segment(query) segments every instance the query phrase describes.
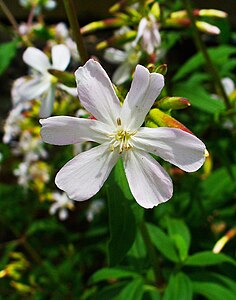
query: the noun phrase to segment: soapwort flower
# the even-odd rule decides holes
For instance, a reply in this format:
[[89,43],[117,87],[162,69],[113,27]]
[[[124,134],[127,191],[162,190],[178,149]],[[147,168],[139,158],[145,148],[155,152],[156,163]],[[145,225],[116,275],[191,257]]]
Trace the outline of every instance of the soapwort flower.
[[20,102],[34,99],[40,96],[42,101],[40,112],[40,117],[45,118],[51,115],[55,96],[55,92],[57,87],[75,96],[76,91],[74,88],[70,88],[64,85],[57,82],[57,78],[52,75],[47,71],[50,69],[54,69],[64,71],[67,67],[70,61],[70,51],[65,45],[61,44],[52,47],[51,53],[52,59],[52,63],[50,63],[49,59],[44,52],[36,48],[32,47],[28,47],[25,51],[23,55],[23,59],[26,64],[33,68],[34,72],[30,78],[26,77],[22,77],[16,80],[16,83],[14,84],[12,94],[13,98],[13,102],[16,106]]
[[175,128],[149,128],[141,127],[147,114],[164,86],[164,77],[157,73],[149,73],[148,69],[140,65],[136,67],[132,84],[122,106],[105,71],[98,62],[90,59],[83,67],[79,67],[75,74],[77,82],[79,98],[84,108],[94,116],[97,120],[62,116],[51,117],[40,121],[42,125],[41,134],[43,140],[48,143],[58,145],[64,145],[80,143],[84,141],[93,141],[100,145],[77,155],[64,166],[58,173],[55,180],[57,186],[66,192],[71,199],[80,201],[87,200],[98,192],[102,186],[120,157],[122,157],[126,176],[132,193],[137,202],[145,208],[151,208],[172,198],[173,187],[171,179],[167,173],[149,153],[156,155],[188,172],[193,172],[201,167],[205,159],[205,146],[196,136]]

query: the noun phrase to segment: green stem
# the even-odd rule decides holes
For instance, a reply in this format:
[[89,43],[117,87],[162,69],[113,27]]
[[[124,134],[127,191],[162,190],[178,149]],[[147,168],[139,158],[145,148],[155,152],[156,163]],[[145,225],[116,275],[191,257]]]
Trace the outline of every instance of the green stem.
[[208,70],[214,81],[214,82],[216,89],[217,94],[220,94],[227,108],[230,109],[231,105],[228,97],[221,82],[221,80],[218,72],[213,63],[201,38],[201,36],[196,25],[196,19],[192,11],[191,0],[183,0],[189,18],[191,22],[191,24],[193,31],[193,35],[195,44],[198,49],[202,54],[204,58],[208,68]]
[[18,25],[13,15],[6,5],[3,0],[0,0],[0,7],[1,7],[3,12],[6,16],[9,21],[17,33],[18,31]]
[[82,63],[85,63],[88,59],[89,58],[84,44],[83,38],[81,34],[80,27],[76,13],[76,11],[73,0],[64,0],[64,4],[68,20],[69,20],[70,26],[72,30],[73,37],[76,43],[78,51],[79,52]]
[[151,264],[153,269],[156,282],[159,287],[162,287],[163,285],[163,279],[160,266],[159,260],[156,254],[156,252],[150,237],[145,221],[143,220],[140,224],[140,231],[146,247],[148,255],[149,255],[150,261]]

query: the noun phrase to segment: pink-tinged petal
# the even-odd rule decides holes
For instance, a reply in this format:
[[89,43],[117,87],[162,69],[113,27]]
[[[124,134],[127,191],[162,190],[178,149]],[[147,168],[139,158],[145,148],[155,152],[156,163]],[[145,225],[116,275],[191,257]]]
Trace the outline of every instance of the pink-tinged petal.
[[75,144],[86,141],[91,141],[99,143],[103,143],[109,140],[107,136],[108,132],[107,126],[100,122],[95,120],[87,119],[65,116],[56,116],[45,119],[39,120],[42,126],[41,130],[41,134],[43,141],[50,144],[59,145],[64,145]]
[[113,152],[109,150],[109,144],[104,144],[89,150],[78,155],[66,164],[58,173],[55,180],[56,185],[61,189],[66,192],[71,199],[79,201],[83,201],[89,199],[99,191],[103,185],[117,161],[119,159],[119,155],[117,151],[113,151]]
[[55,97],[55,92],[56,86],[54,85],[52,85],[45,96],[42,100],[41,106],[40,108],[40,112],[39,114],[40,118],[46,118],[50,116],[52,114],[54,101]]
[[51,65],[47,56],[40,50],[36,48],[32,47],[28,47],[23,54],[23,58],[24,62],[30,66],[34,69],[42,73],[42,74],[46,73],[47,69],[51,67]]
[[49,90],[51,85],[49,81],[45,78],[32,78],[34,79],[30,79],[22,83],[18,88],[18,96],[21,102],[22,101],[26,101],[34,99],[41,95],[45,92]]
[[69,64],[71,56],[69,50],[65,45],[61,44],[60,45],[56,45],[52,47],[52,68],[63,71],[66,69]]
[[193,172],[199,169],[203,164],[205,160],[205,152],[206,148],[203,142],[195,136],[180,129],[172,128],[160,127],[158,128],[140,128],[136,135],[133,138],[134,146],[140,149],[161,157],[163,159],[177,166],[183,170],[189,172]]
[[116,95],[111,82],[108,76],[100,64],[92,59],[89,59],[83,67],[79,67],[75,73],[78,89],[79,98],[81,103],[87,111],[91,113],[96,119],[112,126],[117,126],[117,118],[119,117],[120,109],[120,103],[118,98]]
[[160,93],[164,85],[164,79],[163,75],[156,73],[149,73],[148,69],[140,65],[138,65],[135,70],[134,78],[129,92],[126,97],[121,110],[121,120],[124,121],[125,125],[128,129],[135,129],[139,128],[142,124],[148,112],[152,106],[155,100]]
[[128,182],[132,193],[134,197],[139,205],[145,208],[152,208],[157,205],[161,203],[165,202],[171,198],[173,193],[173,187],[171,179],[168,174],[160,165],[157,161],[148,154],[142,151],[136,150],[130,150],[125,153],[124,160],[124,167]]

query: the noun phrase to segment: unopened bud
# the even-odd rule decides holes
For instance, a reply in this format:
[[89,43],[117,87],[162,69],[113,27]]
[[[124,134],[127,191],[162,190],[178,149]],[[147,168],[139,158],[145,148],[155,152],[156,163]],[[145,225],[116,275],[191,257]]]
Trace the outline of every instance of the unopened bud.
[[179,19],[186,18],[188,15],[186,10],[179,10],[181,11],[172,12],[170,15],[171,20],[172,18],[175,19]]
[[106,20],[92,22],[88,24],[81,28],[81,32],[82,34],[89,33],[93,32],[100,29],[105,29],[109,28],[118,27],[122,25],[123,25],[123,21],[117,18],[112,18],[108,19],[104,19]]
[[155,109],[151,109],[148,116],[149,116],[150,120],[156,124],[157,126],[164,127],[178,128],[182,130],[191,134],[193,133],[186,127],[181,123],[172,117],[158,109],[159,108],[153,108]]
[[159,108],[163,110],[167,110],[171,109],[174,110],[183,109],[188,107],[191,105],[187,98],[180,97],[165,97],[155,103],[155,107]]
[[69,87],[76,87],[76,84],[74,75],[68,72],[53,69],[49,69],[48,72],[54,76],[59,82]]
[[199,30],[206,33],[213,34],[217,35],[220,34],[220,29],[216,26],[215,26],[203,21],[196,21],[196,25]]
[[212,9],[201,9],[199,10],[198,11],[198,15],[201,16],[207,17],[211,17],[226,18],[228,14],[225,12],[220,10]]
[[134,40],[135,37],[137,33],[133,30],[129,30],[131,31],[126,32],[123,34],[117,36],[113,36],[113,37],[107,40],[101,42],[97,44],[96,49],[101,50],[109,46],[111,46],[115,45],[120,46],[124,44],[129,41]]
[[212,253],[220,253],[223,248],[227,242],[231,239],[236,236],[236,227],[231,229],[226,233],[226,235],[219,239],[216,243],[212,251],[214,252]]
[[160,18],[160,7],[158,2],[155,2],[152,6],[150,12],[150,13],[158,19]]
[[162,64],[158,66],[154,71],[156,73],[162,74],[163,76],[166,75],[167,71],[167,64]]

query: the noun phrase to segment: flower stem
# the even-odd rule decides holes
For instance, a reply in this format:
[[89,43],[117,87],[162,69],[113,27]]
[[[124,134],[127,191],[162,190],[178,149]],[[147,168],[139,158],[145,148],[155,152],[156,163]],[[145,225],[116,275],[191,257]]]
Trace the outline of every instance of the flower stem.
[[159,260],[156,254],[156,252],[150,237],[145,221],[143,220],[140,224],[140,231],[146,247],[148,255],[149,255],[151,265],[152,265],[153,270],[156,282],[158,287],[162,287],[163,285],[163,279],[160,266]]
[[3,12],[15,30],[17,33],[18,31],[18,25],[13,15],[6,5],[3,0],[0,0],[0,6]]
[[201,38],[201,36],[196,25],[196,19],[192,11],[191,0],[183,0],[186,9],[190,20],[193,31],[193,35],[195,44],[198,49],[202,54],[204,58],[208,68],[208,71],[214,81],[215,86],[217,94],[219,94],[222,98],[227,108],[228,109],[232,108],[228,97],[221,82],[220,76],[211,59],[206,48],[206,47]]
[[76,15],[76,11],[73,0],[64,0],[64,4],[67,16],[68,19],[72,30],[73,37],[76,43],[78,51],[79,52],[82,63],[85,63],[88,59],[89,58],[85,47],[82,35],[80,29],[80,27],[77,16]]

